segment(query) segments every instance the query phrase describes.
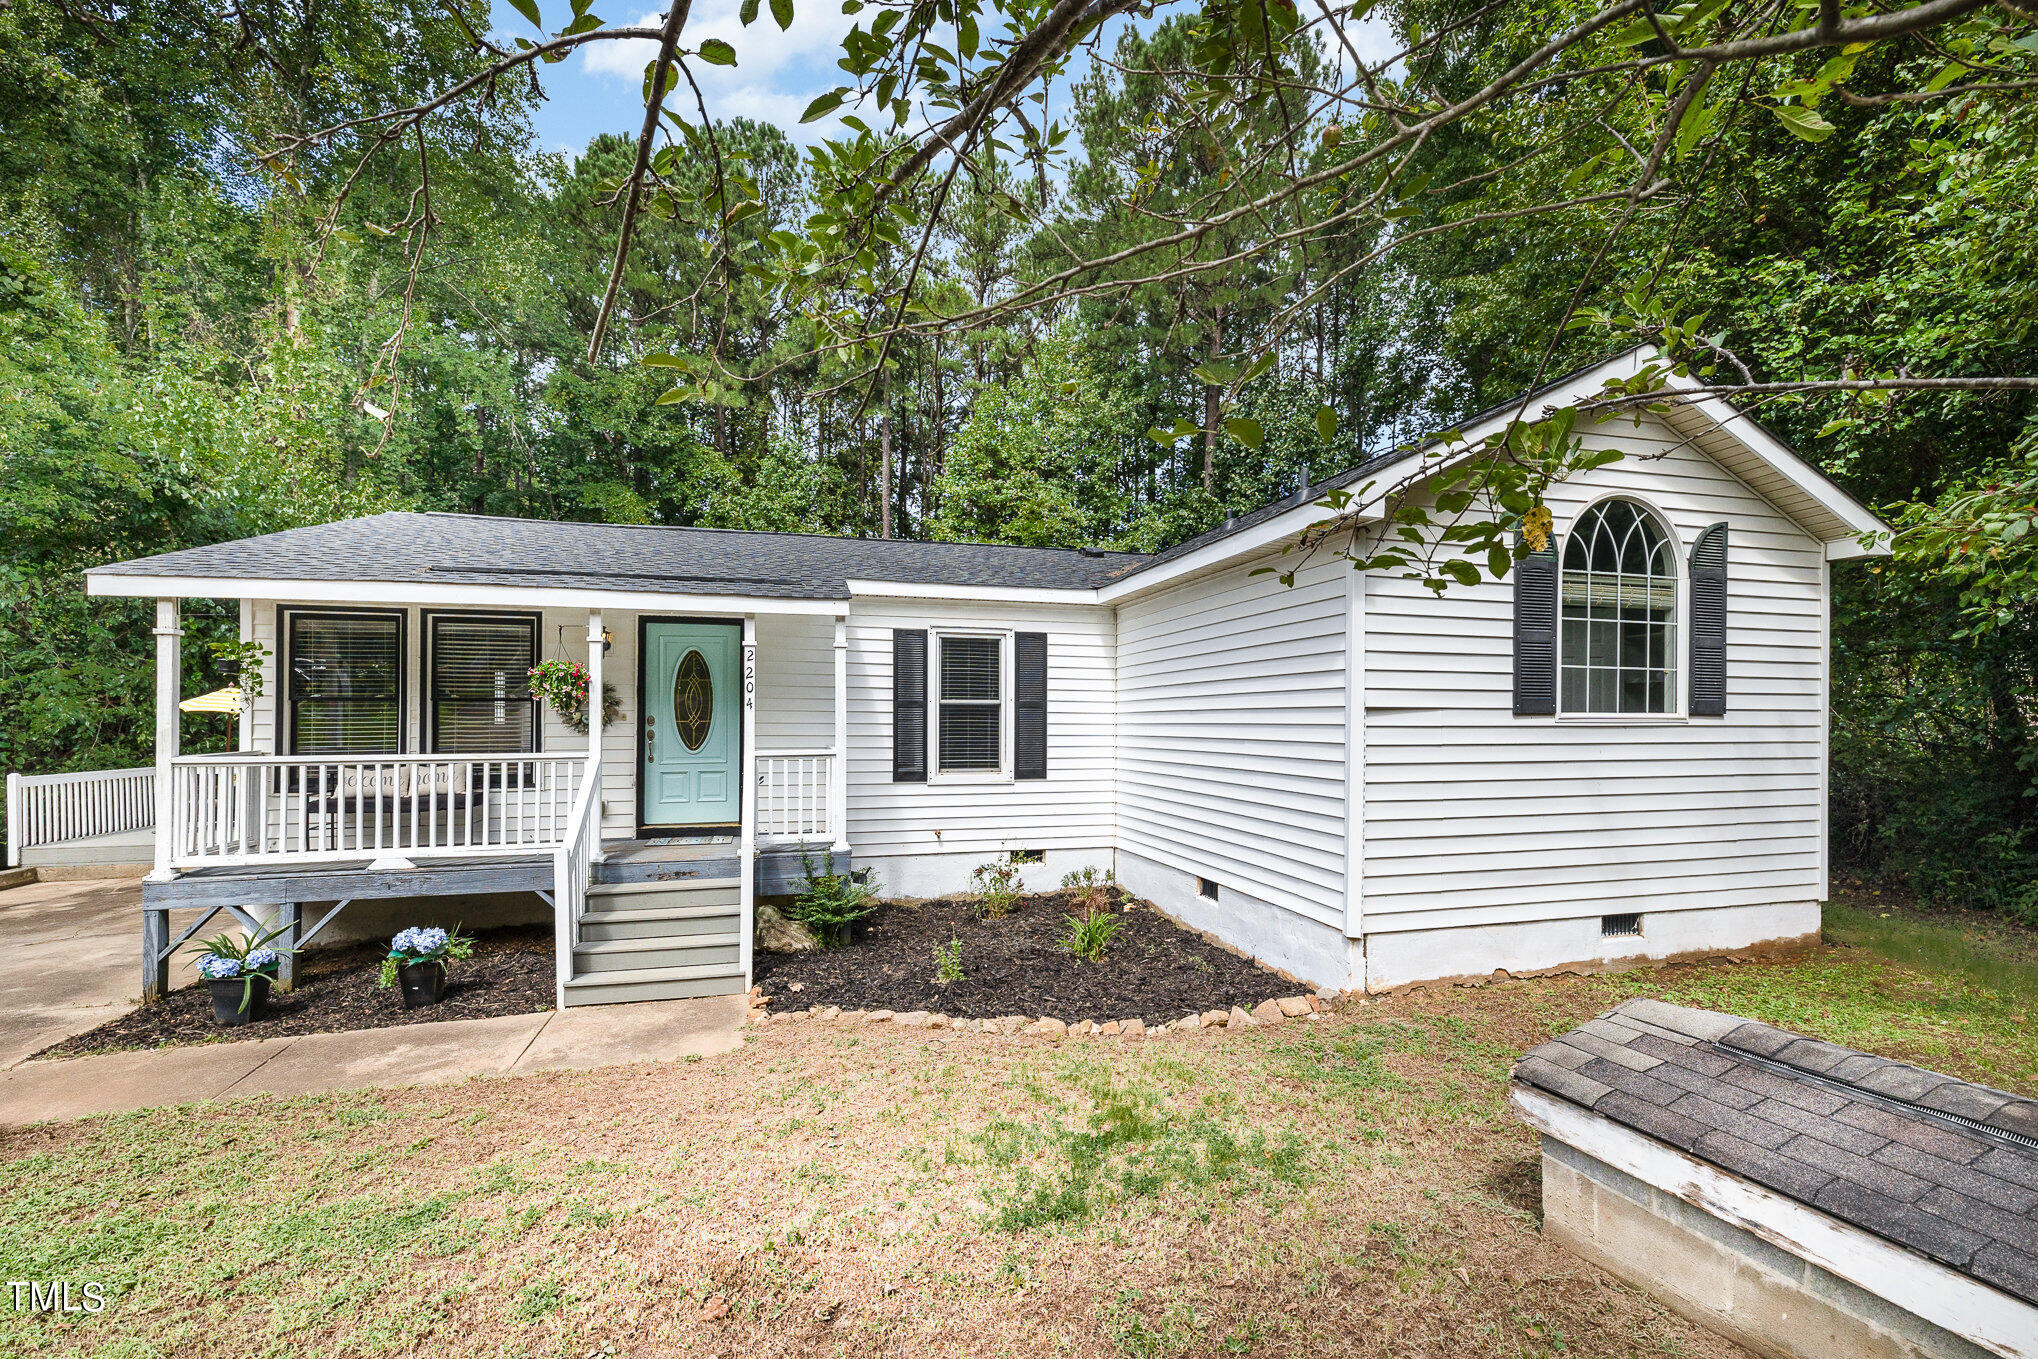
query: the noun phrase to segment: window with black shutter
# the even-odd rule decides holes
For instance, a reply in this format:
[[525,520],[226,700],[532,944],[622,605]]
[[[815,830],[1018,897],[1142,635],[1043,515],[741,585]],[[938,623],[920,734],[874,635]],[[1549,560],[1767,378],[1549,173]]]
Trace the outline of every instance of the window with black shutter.
[[1726,648],[1728,525],[1724,522],[1712,525],[1700,534],[1691,552],[1691,570],[1689,711],[1692,716],[1724,716],[1726,709]]
[[1003,770],[1003,638],[997,635],[938,634],[938,770],[943,773],[994,773]]
[[426,617],[428,700],[426,723],[429,750],[444,753],[525,753],[539,749],[539,726],[528,673],[538,660],[538,619],[532,615],[428,613]]
[[396,753],[404,750],[404,695],[405,619],[403,613],[290,611],[285,614],[289,754],[336,755]]

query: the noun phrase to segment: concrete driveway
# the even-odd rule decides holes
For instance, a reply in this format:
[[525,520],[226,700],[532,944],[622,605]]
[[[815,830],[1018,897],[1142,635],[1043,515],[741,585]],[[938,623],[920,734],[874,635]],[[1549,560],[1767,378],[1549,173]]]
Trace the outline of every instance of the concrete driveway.
[[[396,1086],[671,1060],[726,1052],[740,1045],[748,1000],[740,996],[634,1004],[121,1053],[28,1063],[33,1053],[127,1011],[140,991],[140,882],[129,879],[42,883],[0,891],[0,1127],[166,1104],[260,1094],[293,1095],[376,1086]],[[196,982],[188,948],[173,962],[172,987]],[[196,916],[196,910],[172,912],[173,938]]]
[[[42,882],[0,891],[0,1071],[15,1066],[44,1047],[117,1016],[137,1002],[141,986],[141,891],[139,879]],[[181,986],[196,981],[189,954],[173,962],[172,986]],[[173,913],[173,931],[181,931],[192,915]]]

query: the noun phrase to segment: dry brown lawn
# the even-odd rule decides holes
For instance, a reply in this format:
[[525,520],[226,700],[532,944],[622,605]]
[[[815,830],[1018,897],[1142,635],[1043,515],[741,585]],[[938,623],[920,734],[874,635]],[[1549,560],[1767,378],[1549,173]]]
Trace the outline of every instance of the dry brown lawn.
[[1786,963],[1700,966],[1389,997],[1316,1022],[1139,1041],[1041,1039],[810,1022],[771,1024],[724,1058],[443,1087],[143,1112],[0,1136],[0,1255],[9,1277],[99,1280],[116,1298],[100,1316],[55,1319],[0,1312],[0,1352],[126,1355],[963,1356],[1354,1355],[1358,1356],[1737,1355],[1741,1352],[1547,1243],[1539,1232],[1536,1143],[1504,1106],[1505,1070],[1520,1050],[1636,991],[1733,1009],[2029,1090],[2037,1068],[2027,994],[2008,994],[1955,974],[1904,972],[1855,947]]

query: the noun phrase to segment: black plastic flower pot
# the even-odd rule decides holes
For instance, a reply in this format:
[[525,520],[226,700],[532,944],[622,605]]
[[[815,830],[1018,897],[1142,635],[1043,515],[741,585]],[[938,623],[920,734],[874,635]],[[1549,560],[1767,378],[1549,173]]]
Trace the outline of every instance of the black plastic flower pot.
[[257,974],[250,985],[247,979],[240,977],[208,979],[207,983],[212,1000],[216,1023],[223,1027],[238,1027],[265,1016],[271,987],[271,978],[265,974]]
[[408,1010],[437,1004],[443,999],[447,969],[442,961],[399,965],[398,976],[403,1005]]

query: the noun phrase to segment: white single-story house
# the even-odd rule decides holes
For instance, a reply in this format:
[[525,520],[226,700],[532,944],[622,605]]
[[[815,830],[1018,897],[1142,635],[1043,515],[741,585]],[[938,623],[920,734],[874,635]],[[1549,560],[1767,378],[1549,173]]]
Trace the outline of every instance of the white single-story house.
[[[1557,543],[1499,581],[1443,593],[1321,553],[1288,585],[1262,571],[1312,523],[1332,486],[1358,492],[1348,512],[1377,521],[1381,493],[1434,450],[1399,450],[1157,555],[393,513],[179,551],[91,570],[89,592],[158,600],[157,840],[145,901],[148,976],[160,988],[169,907],[213,904],[315,930],[298,906],[449,893],[539,893],[557,921],[561,1004],[746,990],[754,897],[796,887],[810,865],[865,870],[888,895],[965,891],[973,868],[1009,858],[1037,890],[1091,865],[1178,918],[1319,986],[1351,989],[1740,948],[1815,936],[1827,887],[1828,563],[1869,553],[1879,520],[1746,416],[1712,397],[1587,428],[1584,440],[1628,455],[1550,490]],[[261,698],[242,717],[238,753],[178,752],[180,599],[239,599],[242,635],[274,653]],[[555,656],[579,660],[616,690],[621,715],[591,740],[531,701],[526,670]],[[1589,396],[1655,356],[1641,349],[1564,378],[1531,399],[1532,410]],[[1460,427],[1472,442],[1516,413],[1514,404]]]

